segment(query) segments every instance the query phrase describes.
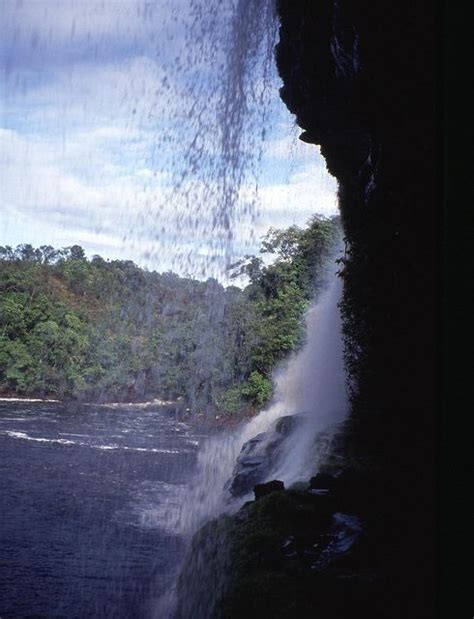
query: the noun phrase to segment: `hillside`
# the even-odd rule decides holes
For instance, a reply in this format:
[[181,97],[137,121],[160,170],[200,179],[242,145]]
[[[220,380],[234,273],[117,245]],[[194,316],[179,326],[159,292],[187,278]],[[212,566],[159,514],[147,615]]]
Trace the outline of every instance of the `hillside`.
[[261,254],[274,254],[272,265],[265,265],[261,257],[248,256],[232,267],[232,276],[246,275],[250,282],[244,290],[234,286],[224,287],[212,278],[204,282],[168,273],[151,272],[140,268],[131,261],[105,260],[98,255],[88,259],[80,245],[57,250],[46,245],[36,249],[29,245],[0,247],[0,391],[2,395],[43,396],[89,400],[141,400],[153,397],[182,398],[194,408],[217,409],[230,413],[264,404],[272,394],[271,374],[276,363],[302,343],[304,334],[301,317],[324,280],[324,263],[336,239],[338,221],[315,217],[305,229],[270,230],[262,241]]

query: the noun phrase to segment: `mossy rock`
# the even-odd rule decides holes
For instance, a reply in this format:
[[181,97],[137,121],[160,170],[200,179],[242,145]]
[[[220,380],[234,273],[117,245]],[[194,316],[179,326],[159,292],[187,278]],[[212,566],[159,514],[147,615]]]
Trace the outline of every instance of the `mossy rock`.
[[317,576],[310,567],[315,558],[314,544],[319,543],[331,525],[333,509],[326,497],[316,497],[306,492],[292,490],[272,493],[255,502],[248,502],[234,517],[223,516],[207,524],[195,536],[178,583],[179,601],[176,619],[235,619],[245,617],[305,617],[305,611],[314,608],[314,595],[309,593],[314,589]]

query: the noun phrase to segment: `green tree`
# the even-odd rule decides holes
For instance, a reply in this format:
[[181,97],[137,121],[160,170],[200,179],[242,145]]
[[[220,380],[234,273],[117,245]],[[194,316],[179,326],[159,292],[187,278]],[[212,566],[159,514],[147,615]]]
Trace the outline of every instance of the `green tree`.
[[130,261],[108,260],[95,256],[89,261],[80,245],[57,250],[46,244],[37,249],[26,243],[15,248],[0,246],[0,390],[5,393],[53,395],[63,398],[184,398],[195,410],[218,409],[231,413],[264,405],[272,394],[272,373],[277,363],[304,342],[303,313],[324,282],[324,262],[337,235],[337,221],[313,217],[307,228],[271,229],[262,240],[261,256],[247,256],[233,267],[233,277],[247,276],[249,283],[243,290],[235,286],[224,287],[212,278],[204,282],[167,273],[147,272]]

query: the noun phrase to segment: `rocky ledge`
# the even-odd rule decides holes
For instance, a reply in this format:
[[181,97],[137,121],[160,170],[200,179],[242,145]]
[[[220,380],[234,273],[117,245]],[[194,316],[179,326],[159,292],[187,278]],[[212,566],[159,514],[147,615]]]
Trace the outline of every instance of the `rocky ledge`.
[[234,516],[222,516],[206,524],[195,536],[178,583],[179,604],[175,619],[239,619],[243,617],[302,618],[316,617],[335,619],[358,617],[367,604],[367,599],[379,600],[380,608],[373,607],[374,616],[385,617],[381,592],[384,586],[375,568],[361,567],[360,549],[364,546],[367,524],[353,496],[346,489],[361,477],[347,471],[336,477],[326,474],[314,477],[304,490],[286,490],[278,479],[255,487],[256,500],[247,502]]

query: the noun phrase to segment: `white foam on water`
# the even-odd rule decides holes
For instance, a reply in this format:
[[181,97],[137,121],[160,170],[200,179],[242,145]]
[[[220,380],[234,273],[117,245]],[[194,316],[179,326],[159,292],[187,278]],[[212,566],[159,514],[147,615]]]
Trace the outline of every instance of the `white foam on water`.
[[4,431],[1,433],[8,436],[11,438],[19,439],[38,442],[51,443],[56,443],[64,445],[74,445],[78,443],[65,439],[50,439],[42,437],[33,437],[23,432],[17,431]]
[[56,399],[27,398],[6,397],[0,397],[0,402],[7,402],[30,403],[60,403],[60,400]]
[[[106,451],[113,451],[117,450],[124,451],[140,452],[166,454],[171,454],[176,455],[186,453],[192,453],[192,449],[164,448],[158,448],[132,447],[123,445],[119,445],[115,443],[109,444],[95,444],[61,438],[33,437],[24,432],[8,430],[0,433],[8,436],[11,438],[37,442],[65,445],[81,446]],[[85,435],[76,435],[79,436],[87,436]]]

